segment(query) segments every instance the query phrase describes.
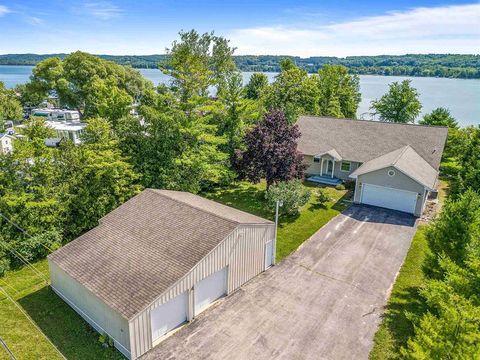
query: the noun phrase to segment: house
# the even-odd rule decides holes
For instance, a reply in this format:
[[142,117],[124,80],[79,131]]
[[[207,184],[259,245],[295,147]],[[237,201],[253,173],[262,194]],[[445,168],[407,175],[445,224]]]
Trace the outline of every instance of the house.
[[301,135],[298,144],[298,149],[303,155],[308,167],[306,173],[310,180],[332,185],[351,180],[355,182],[354,202],[398,210],[420,216],[423,211],[428,194],[435,191],[439,167],[448,132],[447,127],[440,127],[417,125],[320,117],[302,116],[297,122]]
[[8,154],[12,152],[13,150],[13,136],[12,136],[7,133],[0,133],[0,154]]
[[127,357],[135,359],[163,340],[165,336],[184,323],[193,319],[219,298],[232,293],[247,281],[274,264],[275,244],[275,226],[272,222],[189,193],[163,190],[147,189],[102,218],[98,226],[48,256],[52,289],[98,331],[112,338],[116,347]]

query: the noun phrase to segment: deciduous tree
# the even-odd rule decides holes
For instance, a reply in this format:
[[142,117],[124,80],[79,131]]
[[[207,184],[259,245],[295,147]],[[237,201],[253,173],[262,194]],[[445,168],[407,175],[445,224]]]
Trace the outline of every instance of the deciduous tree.
[[245,142],[246,150],[238,152],[238,158],[237,167],[241,176],[253,182],[258,182],[265,177],[267,184],[267,188],[271,185],[280,181],[288,181],[294,179],[302,178],[305,168],[301,154],[297,151],[297,140],[301,135],[296,125],[289,125],[285,114],[279,110],[271,110],[264,116],[263,120],[247,133],[244,140]]
[[419,94],[415,88],[411,87],[411,80],[404,80],[401,82],[394,82],[389,85],[389,91],[379,99],[372,101],[370,108],[373,110],[375,115],[378,115],[381,121],[404,123],[413,123],[420,113],[422,106],[418,98]]

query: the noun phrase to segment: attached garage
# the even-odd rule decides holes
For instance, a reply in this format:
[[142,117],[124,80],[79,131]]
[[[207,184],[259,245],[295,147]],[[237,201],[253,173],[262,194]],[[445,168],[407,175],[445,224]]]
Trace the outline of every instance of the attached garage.
[[437,171],[431,166],[409,146],[406,146],[370,161],[363,164],[350,175],[350,177],[356,179],[354,202],[386,208],[404,212],[412,214],[416,216],[421,216],[429,192],[434,190],[437,179]]
[[111,337],[116,347],[128,358],[136,359],[159,343],[174,330],[193,319],[216,301],[232,293],[249,280],[274,264],[275,228],[272,222],[189,193],[161,190],[147,189],[104,217],[98,226],[48,256],[52,289],[98,331]]
[[409,191],[365,183],[363,186],[360,203],[396,210],[413,214],[415,213],[417,201],[417,193]]

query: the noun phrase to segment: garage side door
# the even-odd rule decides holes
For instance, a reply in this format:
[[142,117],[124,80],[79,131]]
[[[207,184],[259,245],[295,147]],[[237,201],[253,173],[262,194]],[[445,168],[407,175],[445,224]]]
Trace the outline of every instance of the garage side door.
[[363,184],[362,198],[361,202],[365,204],[381,207],[392,209],[413,214],[415,211],[417,200],[417,193],[390,188],[369,184]]
[[217,299],[227,294],[227,268],[225,268],[212,274],[206,278],[197,283],[194,287],[195,309],[195,316],[204,310]]
[[180,325],[187,320],[187,293],[183,293],[151,311],[152,342],[154,341]]

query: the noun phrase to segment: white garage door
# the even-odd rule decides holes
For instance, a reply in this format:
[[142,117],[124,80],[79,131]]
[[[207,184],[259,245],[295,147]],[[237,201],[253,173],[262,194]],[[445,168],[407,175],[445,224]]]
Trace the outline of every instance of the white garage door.
[[154,341],[180,325],[187,320],[187,293],[183,293],[151,311],[152,342]]
[[361,203],[397,210],[414,214],[417,201],[417,193],[413,192],[390,188],[369,184],[363,184],[362,198]]
[[195,310],[195,316],[204,310],[217,299],[223,296],[227,293],[227,268],[225,268],[212,274],[206,278],[202,280],[194,286]]

